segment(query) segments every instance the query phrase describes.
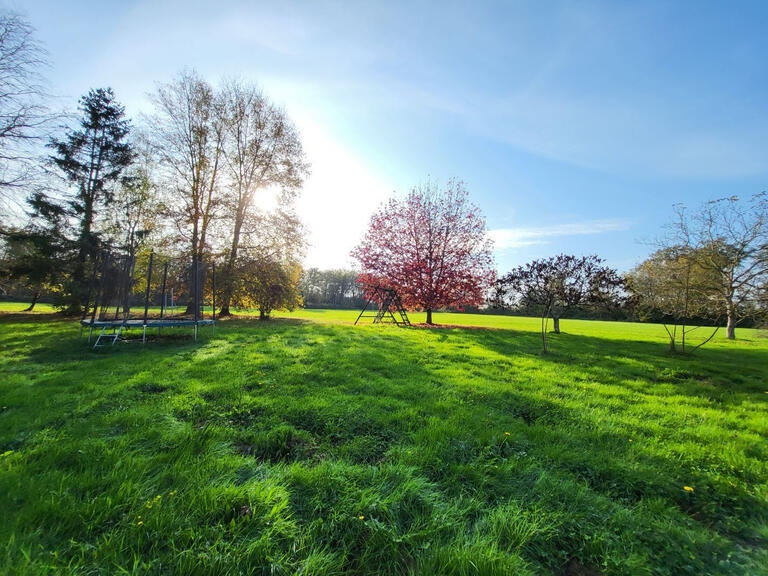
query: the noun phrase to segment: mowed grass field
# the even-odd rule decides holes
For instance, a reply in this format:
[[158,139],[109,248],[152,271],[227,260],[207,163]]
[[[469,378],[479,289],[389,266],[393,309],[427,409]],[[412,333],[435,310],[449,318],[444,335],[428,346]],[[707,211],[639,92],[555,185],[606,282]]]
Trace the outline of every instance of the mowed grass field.
[[0,333],[0,574],[551,574],[555,575],[646,574],[768,574],[768,340],[751,330],[738,330],[736,343],[719,338],[690,357],[669,355],[661,326],[563,320],[563,334],[551,336],[552,354],[541,356],[537,319],[461,314],[435,314],[437,323],[489,328],[409,328],[352,325],[356,311],[301,310],[266,322],[238,319],[220,322],[213,339],[205,328],[197,342],[178,336],[94,352],[78,334],[77,323],[47,314],[24,314],[4,303]]

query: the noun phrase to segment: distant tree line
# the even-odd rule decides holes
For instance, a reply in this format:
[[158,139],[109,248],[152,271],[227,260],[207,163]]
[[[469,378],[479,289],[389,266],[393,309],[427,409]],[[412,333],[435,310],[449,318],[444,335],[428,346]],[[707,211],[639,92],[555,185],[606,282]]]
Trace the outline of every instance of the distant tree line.
[[362,288],[358,281],[359,272],[353,270],[337,269],[321,270],[317,268],[309,268],[302,273],[300,284],[300,293],[305,307],[314,308],[325,308],[356,309],[361,308],[365,305],[366,299]]

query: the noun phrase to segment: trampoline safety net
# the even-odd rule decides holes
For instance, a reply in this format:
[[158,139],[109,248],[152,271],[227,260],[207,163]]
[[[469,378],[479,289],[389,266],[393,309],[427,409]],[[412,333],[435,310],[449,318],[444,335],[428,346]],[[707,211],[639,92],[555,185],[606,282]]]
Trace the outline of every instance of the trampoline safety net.
[[216,287],[215,266],[195,258],[177,258],[159,255],[152,252],[135,255],[113,252],[103,252],[95,263],[80,325],[89,329],[89,341],[94,329],[100,330],[95,346],[116,342],[125,330],[132,328],[142,328],[142,341],[146,341],[146,328],[181,327],[186,326],[193,327],[196,339],[198,326],[215,324]]

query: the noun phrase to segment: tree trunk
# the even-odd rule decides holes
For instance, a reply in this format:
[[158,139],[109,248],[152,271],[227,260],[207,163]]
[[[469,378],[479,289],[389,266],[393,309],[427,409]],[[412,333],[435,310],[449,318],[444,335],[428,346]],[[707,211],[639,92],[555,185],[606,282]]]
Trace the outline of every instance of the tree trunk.
[[195,260],[199,258],[199,252],[202,252],[202,244],[199,237],[199,229],[200,211],[197,205],[197,200],[195,200],[195,211],[193,215],[193,230],[191,242],[191,248],[190,277],[190,286],[189,284],[190,294],[184,314],[185,315],[192,315],[195,311],[194,295],[195,269]]
[[233,277],[239,246],[239,242],[244,216],[242,209],[238,208],[234,226],[232,244],[225,272],[223,288],[221,298],[221,309],[220,316],[231,316],[230,303],[232,298],[233,288]]
[[729,313],[727,319],[727,328],[726,332],[728,340],[735,340],[735,316],[731,313]]
[[542,347],[542,352],[547,354],[547,324],[548,316],[546,316],[541,318],[541,325]]
[[432,325],[433,324],[432,315],[432,309],[427,309],[426,311],[427,315],[426,322],[428,325]]
[[735,331],[736,319],[735,308],[730,298],[726,304],[727,316],[727,328],[726,330],[728,340],[735,340]]
[[259,318],[262,322],[263,321],[269,320],[269,313],[262,309],[260,309],[259,312]]
[[560,318],[558,317],[553,317],[553,332],[557,334],[560,334],[560,328],[559,324]]
[[40,295],[40,291],[38,290],[33,293],[31,302],[29,306],[25,309],[22,311],[27,312],[31,312],[33,311],[35,306],[39,299]]
[[66,313],[72,315],[79,315],[82,311],[82,304],[84,299],[85,285],[85,271],[86,263],[89,257],[94,260],[95,249],[91,233],[93,221],[93,199],[90,192],[90,184],[83,200],[84,208],[80,231],[78,253],[78,257],[72,277],[73,281],[71,299]]

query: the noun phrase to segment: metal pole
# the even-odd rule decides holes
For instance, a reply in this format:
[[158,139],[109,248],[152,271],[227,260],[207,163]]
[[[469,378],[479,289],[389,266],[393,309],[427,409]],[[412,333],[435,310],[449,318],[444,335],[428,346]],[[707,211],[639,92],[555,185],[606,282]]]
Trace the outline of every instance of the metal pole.
[[215,262],[212,265],[212,317],[213,321],[212,328],[212,335],[215,335],[216,306],[216,273]]
[[117,294],[117,301],[114,320],[117,320],[120,312],[121,306],[123,311],[123,319],[126,320],[126,306],[128,298],[129,288],[129,279],[131,271],[131,259],[129,256],[124,262],[121,269],[121,273],[118,279]]
[[124,319],[127,320],[130,318],[131,301],[130,303],[131,291],[133,286],[136,261],[135,254],[131,254],[130,261],[129,272],[126,278],[124,313]]
[[165,262],[164,268],[161,293],[163,294],[163,302],[161,307],[160,316],[161,320],[164,316],[164,314],[166,303],[167,298],[166,291],[166,286],[168,267],[168,262]]
[[199,315],[199,305],[200,301],[199,296],[199,262],[197,256],[193,256],[194,292],[193,296],[194,310],[194,314],[195,326],[197,326]]
[[146,326],[148,313],[149,299],[151,283],[151,279],[153,263],[153,257],[154,253],[153,250],[150,254],[147,277],[147,282],[145,296],[145,302],[143,322],[145,328],[144,332],[146,332]]

